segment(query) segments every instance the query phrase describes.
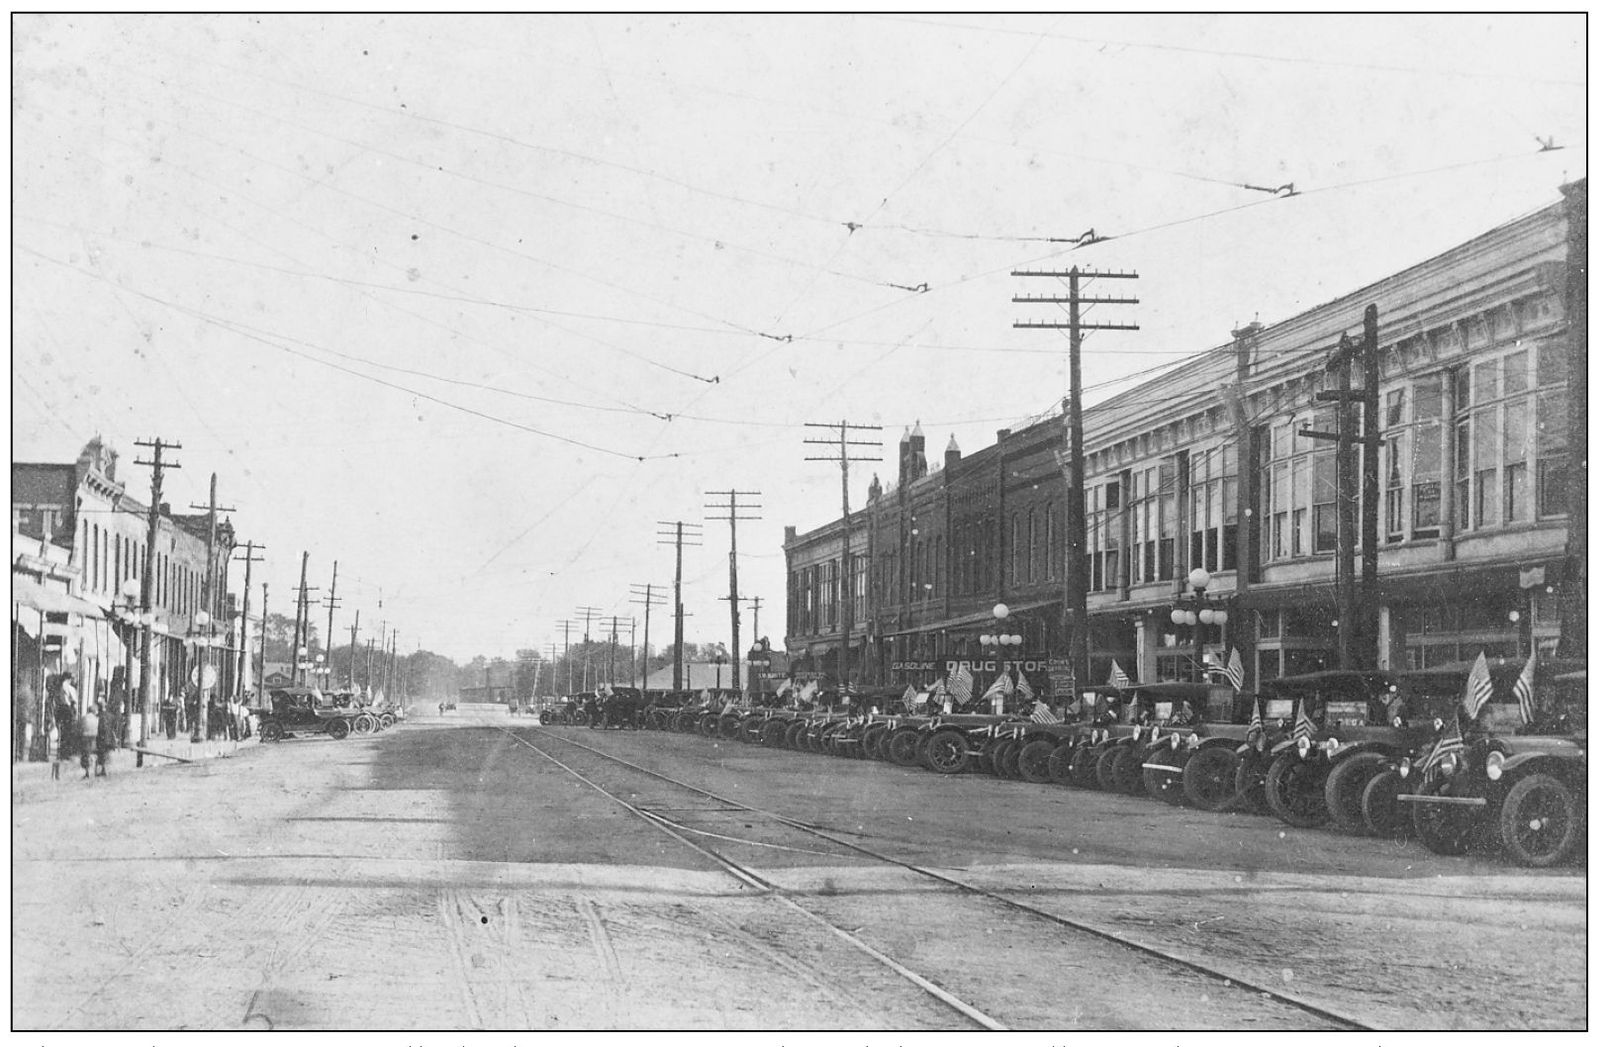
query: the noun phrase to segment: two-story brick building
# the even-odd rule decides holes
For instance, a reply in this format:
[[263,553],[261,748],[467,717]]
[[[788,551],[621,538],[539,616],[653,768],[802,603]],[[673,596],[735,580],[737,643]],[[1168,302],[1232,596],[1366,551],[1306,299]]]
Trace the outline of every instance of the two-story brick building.
[[[1337,430],[1336,405],[1317,397],[1340,377],[1326,365],[1344,331],[1358,338],[1366,305],[1379,313],[1379,605],[1364,631],[1384,668],[1409,668],[1555,646],[1565,617],[1579,614],[1585,511],[1585,356],[1579,262],[1585,239],[1585,183],[1576,183],[1559,202],[1359,290],[1277,323],[1245,325],[1228,341],[1085,411],[1086,532],[1077,584],[1087,590],[1089,659],[1083,682],[1103,678],[1113,660],[1136,680],[1191,678],[1196,647],[1170,616],[1189,596],[1185,578],[1196,567],[1209,573],[1206,595],[1229,609],[1228,624],[1208,627],[1203,648],[1218,657],[1238,648],[1253,682],[1337,664],[1339,523],[1335,443],[1302,434]],[[1063,654],[1066,418],[1060,415],[997,433],[996,443],[964,457],[952,442],[940,467],[929,470],[920,426],[900,442],[898,480],[886,490],[874,482],[866,505],[849,520],[857,581],[850,678],[884,684],[931,681],[940,658],[982,656],[979,638],[997,601],[1008,605],[1027,658]],[[803,533],[787,529],[789,651],[799,666],[838,678],[840,523]]]

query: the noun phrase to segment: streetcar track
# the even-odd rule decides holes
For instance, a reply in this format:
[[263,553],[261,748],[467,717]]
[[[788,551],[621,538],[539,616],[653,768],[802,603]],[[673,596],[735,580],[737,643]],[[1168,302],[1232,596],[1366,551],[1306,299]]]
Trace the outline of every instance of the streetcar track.
[[[733,811],[764,818],[850,850],[865,858],[902,869],[1033,917],[1123,948],[1284,1005],[1353,1031],[1379,1031],[1364,1022],[1300,999],[1282,991],[1074,919],[1056,914],[990,889],[981,887],[930,867],[919,866],[854,842],[836,838],[836,830],[757,808],[682,781],[541,727],[529,728],[620,765],[727,806]],[[613,794],[507,728],[497,727],[614,800],[730,869],[739,869],[745,878],[762,879],[756,873],[675,833],[675,823],[662,817],[655,817]],[[799,907],[816,920],[828,921]],[[829,924],[842,936],[850,933]]]

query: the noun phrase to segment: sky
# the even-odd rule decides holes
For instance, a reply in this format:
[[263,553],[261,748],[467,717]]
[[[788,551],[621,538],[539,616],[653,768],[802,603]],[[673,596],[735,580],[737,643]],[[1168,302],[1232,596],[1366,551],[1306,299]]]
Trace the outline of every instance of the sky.
[[[706,520],[717,490],[759,491],[737,533],[740,597],[760,597],[759,631],[781,647],[786,594],[782,528],[815,529],[840,513],[838,466],[809,461],[812,421],[880,425],[883,461],[851,468],[852,507],[862,506],[874,471],[888,482],[902,429],[920,420],[932,460],[953,434],[965,454],[1052,408],[1067,389],[1066,333],[1012,327],[1057,316],[1011,297],[1056,292],[1013,268],[1099,267],[1139,272],[1120,289],[1141,304],[1099,307],[1089,319],[1140,326],[1086,337],[1083,376],[1088,407],[1156,368],[1224,343],[1237,324],[1285,319],[1551,203],[1586,168],[1586,18],[1569,16],[1471,15],[217,16],[14,15],[12,141],[12,460],[68,462],[97,433],[123,456],[119,472],[137,498],[149,487],[132,441],[158,437],[184,445],[165,488],[175,507],[204,502],[211,472],[240,539],[264,544],[271,610],[291,614],[302,550],[319,587],[339,561],[337,629],[397,627],[400,650],[427,649],[461,660],[547,648],[584,606],[642,622],[634,585],[669,592],[675,561],[658,521],[703,522],[703,545],[685,550],[684,597],[690,642],[728,642],[726,519]],[[650,640],[670,642],[669,608],[654,608]]]

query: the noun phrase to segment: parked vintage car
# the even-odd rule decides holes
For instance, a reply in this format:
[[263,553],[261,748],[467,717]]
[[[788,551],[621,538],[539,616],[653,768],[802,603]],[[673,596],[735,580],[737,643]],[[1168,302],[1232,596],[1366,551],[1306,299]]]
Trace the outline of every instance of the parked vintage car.
[[337,706],[319,691],[298,685],[272,689],[269,693],[269,707],[258,709],[260,737],[265,742],[273,742],[299,734],[326,734],[339,740],[353,733],[355,722],[363,713],[357,706]]
[[1462,711],[1447,726],[1447,736],[1425,746],[1418,758],[1400,760],[1398,771],[1404,789],[1397,799],[1412,805],[1415,833],[1428,848],[1439,854],[1463,854],[1481,842],[1495,842],[1512,862],[1537,868],[1567,861],[1585,841],[1587,760],[1586,664],[1580,660],[1539,662],[1532,681],[1531,718],[1525,715],[1515,688],[1523,667],[1515,661],[1492,665],[1493,697],[1481,710],[1475,723],[1465,724]]

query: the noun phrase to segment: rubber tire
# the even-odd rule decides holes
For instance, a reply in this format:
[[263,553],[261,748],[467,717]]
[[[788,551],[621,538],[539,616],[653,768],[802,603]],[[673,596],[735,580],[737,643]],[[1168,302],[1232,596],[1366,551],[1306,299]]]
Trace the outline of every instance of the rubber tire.
[[1018,775],[1022,780],[1036,784],[1050,784],[1053,779],[1050,764],[1051,755],[1058,748],[1050,742],[1039,738],[1023,744],[1017,755]]
[[260,742],[270,743],[281,741],[286,733],[283,724],[276,720],[271,719],[262,723],[259,729]]
[[1072,772],[1073,750],[1069,744],[1063,743],[1054,747],[1047,758],[1047,770],[1052,784],[1063,786],[1072,786],[1073,782]]
[[740,724],[739,738],[747,743],[758,744],[760,740],[761,731],[766,721],[765,717],[758,715],[751,715],[743,718]]
[[1374,837],[1406,841],[1415,835],[1412,812],[1407,805],[1397,801],[1397,795],[1408,789],[1407,781],[1391,766],[1371,778],[1362,793],[1362,814],[1366,830]]
[[761,742],[764,746],[775,748],[787,747],[787,735],[790,724],[786,721],[778,719],[772,719],[767,721],[762,729]]
[[363,714],[355,718],[353,722],[353,732],[366,735],[375,733],[379,727],[373,717],[367,714]]
[[1154,799],[1173,806],[1182,806],[1187,804],[1183,789],[1183,767],[1191,754],[1188,749],[1164,747],[1152,753],[1145,762],[1173,765],[1181,769],[1175,774],[1143,768],[1143,786],[1147,794]]
[[1241,759],[1237,768],[1235,779],[1237,802],[1251,813],[1265,814],[1270,813],[1265,794],[1266,774],[1262,766],[1261,754],[1249,759]]
[[1115,745],[1101,751],[1096,761],[1095,769],[1096,773],[1097,787],[1104,792],[1118,792],[1113,775],[1113,763],[1121,753],[1123,746]]
[[[1439,855],[1458,856],[1468,853],[1476,843],[1480,834],[1481,814],[1475,813],[1478,809],[1462,806],[1415,803],[1412,816],[1416,835],[1427,849]],[[1413,791],[1421,795],[1457,795],[1445,780],[1434,783],[1420,785]]]
[[672,729],[677,732],[691,734],[697,732],[698,718],[696,714],[689,712],[682,712],[677,714],[672,724]]
[[1145,794],[1144,771],[1141,765],[1144,751],[1137,745],[1119,746],[1119,756],[1112,765],[1110,770],[1115,792],[1138,796]]
[[[1498,818],[1498,838],[1503,851],[1510,860],[1524,866],[1539,868],[1560,864],[1574,853],[1584,826],[1578,799],[1564,783],[1552,774],[1537,773],[1523,777],[1510,788],[1500,808]],[[1554,814],[1548,815],[1545,827],[1535,827],[1539,804],[1554,808]]]
[[379,725],[381,730],[385,730],[391,728],[397,722],[395,716],[390,713],[384,713],[379,719]]
[[936,732],[924,742],[921,748],[921,758],[923,765],[933,772],[944,775],[960,774],[967,769],[969,744],[965,735],[955,730],[941,730]]
[[878,759],[881,754],[881,742],[890,729],[882,725],[874,725],[868,727],[863,733],[860,740],[862,756],[867,759]]
[[742,732],[742,719],[734,714],[719,716],[717,723],[717,734],[723,739],[736,741],[740,739]]
[[1197,749],[1186,762],[1181,785],[1186,803],[1196,809],[1216,813],[1224,812],[1233,808],[1237,801],[1235,779],[1237,767],[1241,762],[1233,749],[1221,744]]
[[1311,761],[1302,760],[1295,751],[1287,750],[1275,759],[1268,772],[1265,783],[1265,797],[1269,807],[1286,824],[1299,828],[1317,828],[1330,819],[1324,800],[1324,785],[1330,769],[1328,763],[1316,759]]
[[991,758],[991,769],[996,777],[1006,780],[1018,780],[1017,757],[1021,750],[1023,744],[1016,739],[1005,738],[994,748]]
[[921,753],[922,743],[926,740],[915,728],[898,728],[891,734],[887,746],[889,762],[902,767],[916,767],[921,761]]
[[1071,784],[1076,787],[1088,789],[1099,789],[1100,785],[1097,776],[1097,766],[1101,752],[1093,746],[1083,745],[1075,749],[1071,756]]
[[808,729],[809,725],[806,721],[801,720],[790,723],[785,738],[786,747],[799,751],[803,751],[804,747],[800,736]]
[[1387,757],[1375,752],[1360,752],[1345,757],[1334,766],[1326,780],[1324,791],[1326,807],[1335,826],[1344,833],[1360,836],[1368,835],[1370,831],[1365,822],[1363,810],[1363,791],[1373,777],[1388,766]]
[[331,737],[337,740],[344,740],[351,732],[351,725],[349,721],[345,719],[332,719],[326,730]]
[[721,717],[718,713],[711,712],[703,715],[697,720],[696,731],[701,737],[718,737]]

